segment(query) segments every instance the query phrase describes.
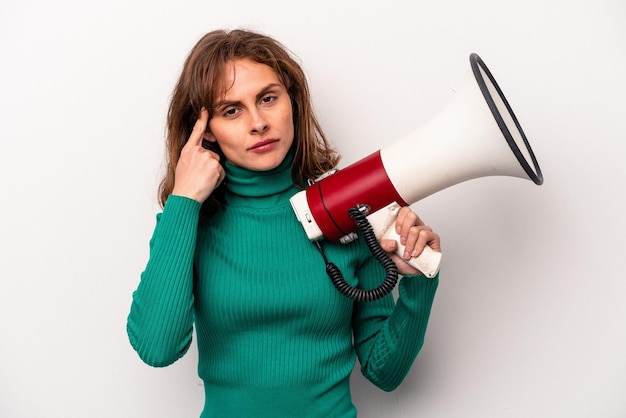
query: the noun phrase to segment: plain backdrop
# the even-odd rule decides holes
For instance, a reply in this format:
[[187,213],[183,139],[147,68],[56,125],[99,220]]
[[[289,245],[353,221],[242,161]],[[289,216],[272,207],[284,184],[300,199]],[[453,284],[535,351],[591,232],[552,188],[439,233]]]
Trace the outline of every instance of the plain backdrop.
[[202,383],[196,373],[197,349],[165,370],[144,366],[129,345],[125,328],[131,297],[145,265],[157,211],[156,188],[162,172],[164,124],[169,97],[186,55],[202,34],[217,28],[250,28],[276,37],[295,53],[308,74],[317,112],[329,137],[343,154],[342,167],[423,125],[449,101],[469,69],[468,55],[476,51],[489,66],[513,107],[535,151],[545,177],[544,186],[508,176],[478,179],[448,188],[412,206],[442,237],[445,261],[424,347],[405,382],[393,393],[383,393],[361,377],[357,368],[353,376],[354,400],[362,417],[626,417],[625,191],[626,123],[626,3],[622,0],[473,0],[349,1],[327,0],[153,1],[2,0],[0,12],[0,416],[9,418],[58,417],[198,417],[203,401]]

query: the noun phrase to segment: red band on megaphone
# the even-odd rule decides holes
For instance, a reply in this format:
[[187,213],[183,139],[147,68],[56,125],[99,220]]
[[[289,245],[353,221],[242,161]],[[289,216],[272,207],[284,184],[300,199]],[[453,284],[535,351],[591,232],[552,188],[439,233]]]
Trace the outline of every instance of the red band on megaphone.
[[379,150],[313,185],[308,188],[306,192],[307,202],[314,218],[325,238],[332,241],[336,241],[357,229],[353,219],[348,215],[348,210],[360,204],[367,205],[372,213],[394,202],[403,205],[407,205],[403,198],[399,195],[384,169]]

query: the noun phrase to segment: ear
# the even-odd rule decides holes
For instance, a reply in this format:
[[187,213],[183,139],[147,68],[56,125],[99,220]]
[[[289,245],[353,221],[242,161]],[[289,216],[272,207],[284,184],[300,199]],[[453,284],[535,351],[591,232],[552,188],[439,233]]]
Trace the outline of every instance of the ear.
[[213,135],[212,133],[207,131],[203,135],[203,139],[204,139],[210,142],[217,142],[217,141]]
[[206,149],[214,152],[219,154],[217,141],[212,133],[211,133],[207,131],[203,134],[202,143],[202,147]]

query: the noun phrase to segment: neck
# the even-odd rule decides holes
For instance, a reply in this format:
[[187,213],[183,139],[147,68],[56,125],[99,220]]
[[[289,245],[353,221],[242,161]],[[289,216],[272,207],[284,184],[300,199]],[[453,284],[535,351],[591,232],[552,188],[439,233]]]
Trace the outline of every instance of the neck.
[[280,165],[273,169],[265,171],[255,171],[240,167],[235,166],[227,162],[225,166],[226,172],[226,186],[227,190],[226,197],[228,203],[236,205],[245,200],[248,207],[252,204],[249,198],[254,198],[254,206],[260,206],[272,205],[289,197],[295,192],[296,188],[293,182],[291,165],[293,161],[293,152],[290,151]]

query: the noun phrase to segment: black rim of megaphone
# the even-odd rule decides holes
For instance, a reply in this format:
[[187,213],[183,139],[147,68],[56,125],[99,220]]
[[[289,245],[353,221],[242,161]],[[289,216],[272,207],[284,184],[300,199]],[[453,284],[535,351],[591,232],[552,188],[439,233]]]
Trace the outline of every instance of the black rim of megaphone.
[[[498,84],[482,59],[475,53],[470,54],[470,62],[472,70],[481,91],[501,131],[515,156],[529,177],[535,184],[540,185],[543,183],[543,176],[540,168],[533,151],[519,122],[503,93]],[[519,132],[533,164],[534,168],[530,167],[527,160],[520,150],[517,143],[508,128],[494,100],[484,79],[480,67],[484,71],[493,86],[496,90],[501,100],[504,104],[516,127]]]

